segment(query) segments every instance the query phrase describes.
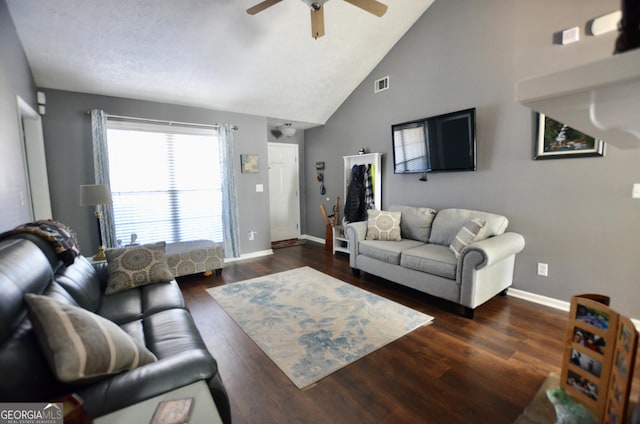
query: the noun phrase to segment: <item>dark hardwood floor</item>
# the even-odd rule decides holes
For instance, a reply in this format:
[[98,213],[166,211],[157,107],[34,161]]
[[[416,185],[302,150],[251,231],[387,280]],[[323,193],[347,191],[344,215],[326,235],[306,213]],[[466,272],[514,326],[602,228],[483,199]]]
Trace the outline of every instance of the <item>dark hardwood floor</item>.
[[[549,372],[559,373],[567,321],[567,313],[508,296],[496,297],[477,309],[474,320],[465,319],[457,306],[364,273],[358,278],[352,276],[347,255],[333,256],[316,243],[309,242],[298,246],[275,250],[270,256],[226,264],[221,276],[204,277],[200,276],[184,277],[179,280],[186,302],[209,349],[217,360],[221,375],[229,394],[234,423],[486,423],[511,423],[519,416]],[[320,271],[435,317],[434,324],[419,329],[325,378],[306,390],[299,390],[218,305],[206,292],[207,288],[300,267],[310,266]],[[638,399],[638,365],[632,399]]]

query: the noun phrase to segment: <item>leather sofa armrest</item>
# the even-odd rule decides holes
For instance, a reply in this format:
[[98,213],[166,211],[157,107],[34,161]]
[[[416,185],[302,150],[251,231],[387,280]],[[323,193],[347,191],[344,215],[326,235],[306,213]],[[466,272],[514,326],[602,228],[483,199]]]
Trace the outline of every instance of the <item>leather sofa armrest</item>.
[[523,250],[525,245],[525,241],[523,236],[517,233],[511,232],[507,232],[500,235],[492,237],[476,242],[472,243],[463,250],[458,261],[459,266],[463,261],[465,267],[471,266],[475,269],[480,269],[496,263],[512,255],[517,254]]
[[216,361],[207,351],[200,349],[192,349],[145,365],[113,376],[92,384],[77,387],[76,391],[84,402],[84,406],[91,417],[95,418],[153,397],[200,380],[208,380],[215,377],[218,373]]
[[356,258],[359,253],[359,242],[365,239],[367,231],[367,221],[360,221],[356,222],[352,222],[346,225],[344,230],[347,237],[349,243],[350,265],[353,268],[355,268],[355,262]]

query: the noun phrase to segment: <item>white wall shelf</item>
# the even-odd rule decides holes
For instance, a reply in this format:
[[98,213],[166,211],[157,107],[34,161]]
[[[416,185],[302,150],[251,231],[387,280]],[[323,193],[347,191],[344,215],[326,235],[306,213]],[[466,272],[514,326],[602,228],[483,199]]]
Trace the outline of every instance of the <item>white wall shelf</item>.
[[640,147],[640,119],[638,119],[640,108],[640,48],[577,67],[542,76],[519,81],[516,86],[516,99],[520,103],[588,134],[623,148]]

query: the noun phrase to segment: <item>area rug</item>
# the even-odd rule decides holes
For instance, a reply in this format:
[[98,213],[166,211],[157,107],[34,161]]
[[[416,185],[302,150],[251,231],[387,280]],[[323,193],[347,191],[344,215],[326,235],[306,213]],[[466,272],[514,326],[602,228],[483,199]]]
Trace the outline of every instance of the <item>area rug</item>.
[[523,413],[518,418],[513,424],[551,424],[556,423],[556,413],[553,405],[546,396],[546,390],[553,387],[560,387],[559,376],[554,373],[550,373],[545,379],[534,396],[534,397]]
[[208,289],[207,291],[245,332],[300,389],[306,388],[324,377],[418,328],[432,322],[432,317],[346,283],[308,267],[296,269]]

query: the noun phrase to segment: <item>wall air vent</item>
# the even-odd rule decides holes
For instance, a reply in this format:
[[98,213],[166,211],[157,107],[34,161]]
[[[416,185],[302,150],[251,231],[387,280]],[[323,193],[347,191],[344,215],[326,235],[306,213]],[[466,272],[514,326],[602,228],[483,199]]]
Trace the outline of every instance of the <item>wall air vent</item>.
[[382,91],[387,90],[389,87],[389,76],[386,76],[382,78],[375,81],[374,86],[374,93],[378,93]]

